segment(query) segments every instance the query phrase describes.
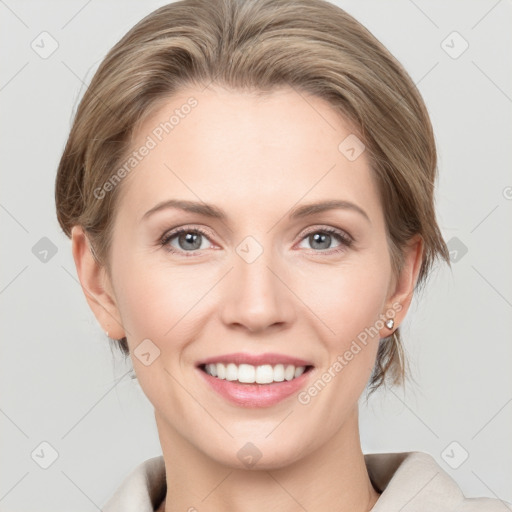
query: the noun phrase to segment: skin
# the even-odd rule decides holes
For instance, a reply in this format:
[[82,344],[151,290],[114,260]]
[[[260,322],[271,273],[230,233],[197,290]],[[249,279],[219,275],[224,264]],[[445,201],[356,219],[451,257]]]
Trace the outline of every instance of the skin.
[[[402,308],[394,317],[396,330],[409,308],[422,257],[421,239],[415,237],[406,249],[402,274],[393,276],[382,208],[365,152],[351,162],[338,149],[339,143],[354,131],[324,100],[282,88],[261,99],[250,93],[211,87],[186,89],[169,99],[136,129],[132,147],[139,148],[154,128],[192,95],[199,103],[124,179],[113,231],[110,276],[93,258],[80,225],[72,229],[72,249],[80,282],[93,313],[112,339],[127,336],[133,365],[142,389],[152,403],[165,463],[169,497],[159,510],[242,511],[369,511],[379,497],[369,478],[361,448],[358,423],[358,403],[375,363],[379,339],[391,335],[385,325],[362,349],[306,406],[298,402],[296,394],[269,408],[244,408],[231,404],[205,384],[194,365],[201,359],[230,352],[276,352],[306,359],[314,364],[309,386],[342,355],[365,328],[373,325],[396,303]],[[226,222],[175,209],[162,210],[142,222],[143,214],[160,202],[171,198],[205,202],[222,208],[228,216]],[[287,216],[294,206],[329,199],[343,199],[361,207],[369,219],[351,209],[332,210],[289,221]],[[188,243],[175,237],[170,243],[180,254],[169,253],[157,242],[165,233],[178,226],[203,227],[210,235],[201,239],[201,250],[187,251]],[[252,263],[247,263],[235,250],[249,234],[259,242],[264,252]],[[320,246],[310,236],[327,226],[343,231],[354,239],[348,248],[333,236]],[[147,367],[132,352],[147,337],[160,349],[160,355]],[[247,468],[236,454],[249,441],[263,454],[255,466]]]

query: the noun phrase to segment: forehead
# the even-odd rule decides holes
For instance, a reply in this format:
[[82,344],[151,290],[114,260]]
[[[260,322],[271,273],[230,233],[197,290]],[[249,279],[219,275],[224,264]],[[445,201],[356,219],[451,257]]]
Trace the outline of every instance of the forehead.
[[264,94],[213,87],[204,89],[188,88],[162,101],[137,128],[132,139],[132,151],[149,147],[125,180],[119,206],[128,205],[138,219],[157,202],[171,198],[191,199],[246,209],[256,213],[260,207],[288,209],[302,201],[309,202],[318,199],[344,198],[365,203],[368,210],[375,207],[376,190],[364,150],[356,159],[346,157],[346,141],[358,143],[352,126],[323,99],[286,87]]

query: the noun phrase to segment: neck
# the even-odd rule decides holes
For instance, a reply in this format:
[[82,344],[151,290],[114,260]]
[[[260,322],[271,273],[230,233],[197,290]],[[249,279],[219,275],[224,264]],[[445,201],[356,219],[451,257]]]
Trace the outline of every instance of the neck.
[[379,497],[370,480],[360,445],[357,408],[330,440],[316,450],[290,464],[268,469],[242,469],[221,464],[193,446],[159,416],[155,413],[166,469],[167,497],[157,512],[189,511],[200,510],[204,512],[259,512],[263,510],[279,510],[285,512],[294,512],[300,508],[309,512],[332,510],[339,512],[369,512]]

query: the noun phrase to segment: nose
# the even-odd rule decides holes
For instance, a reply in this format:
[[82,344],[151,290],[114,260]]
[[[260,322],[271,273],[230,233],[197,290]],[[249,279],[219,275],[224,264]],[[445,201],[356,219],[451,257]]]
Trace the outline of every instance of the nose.
[[294,305],[295,296],[289,287],[290,275],[276,259],[272,257],[271,251],[264,251],[255,261],[249,262],[235,255],[234,267],[225,281],[224,299],[221,308],[222,321],[229,327],[244,328],[251,332],[260,332],[271,328],[284,328],[294,321],[297,309]]

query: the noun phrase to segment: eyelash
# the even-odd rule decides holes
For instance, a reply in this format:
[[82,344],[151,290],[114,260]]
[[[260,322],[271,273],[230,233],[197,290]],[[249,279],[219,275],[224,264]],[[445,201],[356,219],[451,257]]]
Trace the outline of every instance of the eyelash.
[[[347,234],[334,228],[328,227],[323,227],[314,229],[306,233],[302,236],[301,241],[313,234],[318,233],[326,233],[335,237],[340,243],[340,247],[333,249],[329,249],[316,251],[312,248],[313,252],[324,253],[328,255],[339,253],[351,247],[354,240]],[[184,257],[191,257],[196,255],[199,250],[191,251],[187,251],[177,250],[168,244],[173,238],[183,233],[191,233],[200,234],[209,239],[209,233],[200,228],[181,227],[167,234],[164,234],[159,243],[167,252],[175,254],[184,255]]]

